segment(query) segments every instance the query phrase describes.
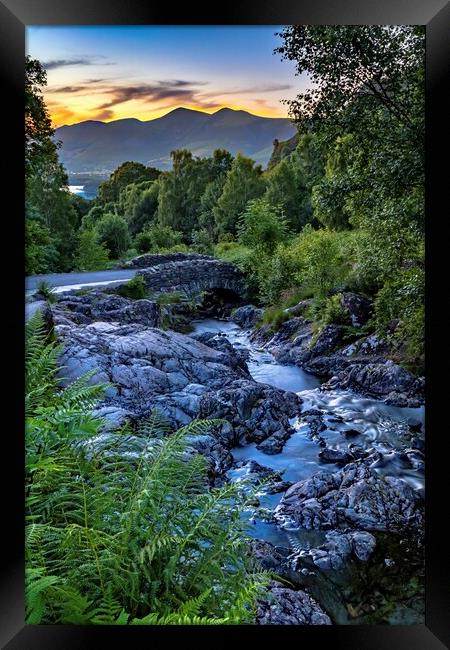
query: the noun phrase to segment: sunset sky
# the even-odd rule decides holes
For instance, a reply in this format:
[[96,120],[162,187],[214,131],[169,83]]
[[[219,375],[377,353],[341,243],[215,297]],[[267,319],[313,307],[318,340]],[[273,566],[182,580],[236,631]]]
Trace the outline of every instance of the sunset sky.
[[280,100],[293,98],[308,85],[307,77],[295,76],[293,63],[281,60],[280,54],[273,54],[273,49],[281,44],[281,37],[274,35],[282,27],[272,26],[85,26],[52,27],[27,27],[27,53],[42,62],[47,70],[48,84],[43,94],[55,127],[90,119],[105,121],[133,117],[142,120],[155,119],[180,106],[212,113],[225,106],[269,117],[287,117],[287,108]]

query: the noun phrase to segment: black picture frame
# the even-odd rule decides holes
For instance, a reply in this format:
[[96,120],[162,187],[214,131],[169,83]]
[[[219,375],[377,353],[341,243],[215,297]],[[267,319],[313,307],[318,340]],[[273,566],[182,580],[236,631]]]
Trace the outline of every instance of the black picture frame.
[[[101,648],[112,642],[131,647],[146,644],[156,648],[173,641],[224,646],[248,636],[251,643],[286,641],[285,635],[304,649],[320,642],[333,649],[358,650],[439,650],[450,646],[450,588],[449,551],[445,527],[448,522],[444,505],[448,494],[446,471],[447,457],[441,450],[448,432],[438,424],[445,402],[445,381],[440,382],[433,368],[442,365],[442,342],[445,338],[440,309],[445,306],[438,285],[444,277],[447,241],[435,231],[444,232],[445,213],[438,210],[438,202],[446,192],[445,165],[440,162],[439,152],[448,157],[443,138],[447,117],[444,97],[449,48],[450,7],[445,0],[328,0],[301,1],[277,0],[242,1],[235,5],[221,3],[214,13],[212,6],[188,3],[181,7],[127,0],[81,0],[68,4],[55,0],[1,0],[0,5],[0,41],[3,100],[3,137],[10,136],[9,146],[3,149],[3,187],[8,196],[8,211],[4,210],[3,234],[13,261],[12,271],[3,287],[3,304],[7,306],[2,319],[5,328],[3,356],[10,351],[11,361],[3,361],[6,394],[2,410],[9,413],[11,425],[3,427],[3,476],[8,465],[12,470],[3,490],[3,541],[7,548],[2,552],[0,642],[9,650]],[[24,624],[23,441],[23,350],[24,232],[22,215],[24,211],[23,102],[25,31],[26,25],[67,25],[73,24],[267,24],[426,24],[427,146],[426,257],[427,261],[426,300],[427,411],[426,532],[426,625],[398,626],[245,626],[212,628],[198,627],[127,627],[33,626]]]

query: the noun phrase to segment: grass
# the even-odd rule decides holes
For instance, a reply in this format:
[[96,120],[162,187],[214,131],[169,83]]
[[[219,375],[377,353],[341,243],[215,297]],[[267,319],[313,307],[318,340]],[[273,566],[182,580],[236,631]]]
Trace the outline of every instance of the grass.
[[173,292],[171,293],[164,293],[157,296],[155,300],[160,305],[178,304],[182,299],[182,294],[178,292]]
[[282,308],[278,307],[272,307],[265,310],[261,320],[261,325],[268,325],[273,332],[277,332],[281,328],[282,324],[291,318],[290,314],[286,313]]

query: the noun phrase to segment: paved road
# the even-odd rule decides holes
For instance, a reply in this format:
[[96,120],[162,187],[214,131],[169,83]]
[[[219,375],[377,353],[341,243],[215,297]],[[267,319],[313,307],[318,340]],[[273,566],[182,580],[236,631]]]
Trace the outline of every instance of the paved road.
[[44,281],[53,287],[58,288],[76,287],[99,284],[106,284],[110,282],[124,281],[130,279],[136,274],[136,270],[130,269],[131,270],[117,270],[86,272],[80,272],[53,274],[30,276],[26,278],[25,287],[27,292],[35,290],[39,282]]

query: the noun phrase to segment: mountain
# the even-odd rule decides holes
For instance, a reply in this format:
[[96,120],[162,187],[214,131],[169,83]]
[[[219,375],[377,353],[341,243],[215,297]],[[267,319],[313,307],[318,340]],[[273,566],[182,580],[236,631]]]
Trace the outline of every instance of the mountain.
[[170,152],[176,149],[185,148],[191,150],[195,156],[208,156],[217,148],[225,148],[235,155],[238,151],[254,159],[264,166],[268,163],[272,150],[273,139],[286,140],[294,135],[295,128],[288,118],[267,118],[254,115],[245,111],[223,108],[212,114],[183,108],[177,108],[164,116],[150,121],[142,121],[133,118],[117,120],[112,122],[86,121],[56,129],[55,139],[62,141],[59,157],[69,173],[111,171],[124,161],[131,160],[162,169],[171,169]]

